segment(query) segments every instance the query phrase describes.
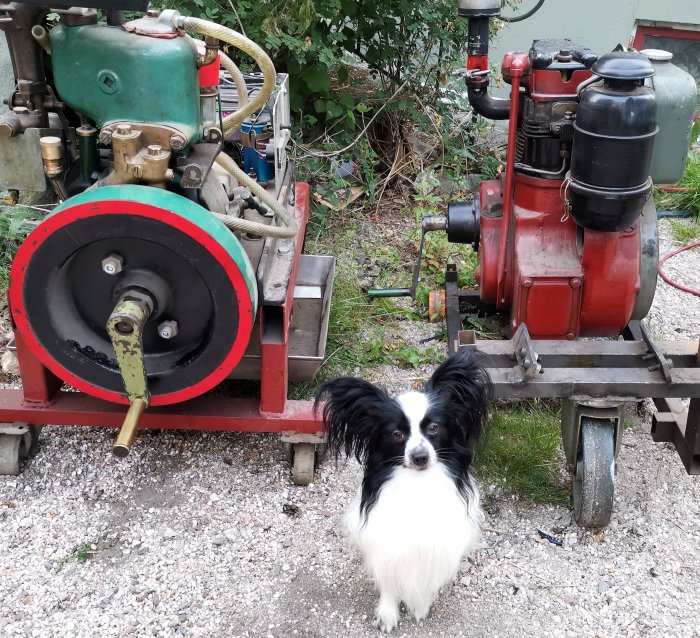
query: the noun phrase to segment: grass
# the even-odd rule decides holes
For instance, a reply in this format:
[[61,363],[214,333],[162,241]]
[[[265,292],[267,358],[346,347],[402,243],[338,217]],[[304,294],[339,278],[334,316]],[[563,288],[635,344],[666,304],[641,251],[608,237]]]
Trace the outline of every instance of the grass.
[[4,295],[9,285],[9,278],[10,266],[15,253],[22,240],[34,226],[30,222],[41,217],[40,213],[21,206],[0,206],[0,294]]
[[686,220],[682,221],[676,220],[670,220],[671,228],[675,239],[680,243],[685,245],[697,240],[700,236],[700,225],[697,220]]
[[691,153],[687,163],[684,175],[680,182],[675,186],[692,189],[685,192],[666,192],[657,190],[655,193],[655,200],[657,208],[661,210],[668,209],[689,211],[696,219],[700,218],[700,153]]
[[528,501],[535,503],[550,503],[563,506],[569,506],[569,492],[559,482],[556,469],[557,463],[556,454],[560,440],[560,417],[558,409],[546,404],[522,403],[512,407],[497,406],[491,418],[484,437],[476,453],[475,467],[482,481],[493,481],[507,491],[516,493]]

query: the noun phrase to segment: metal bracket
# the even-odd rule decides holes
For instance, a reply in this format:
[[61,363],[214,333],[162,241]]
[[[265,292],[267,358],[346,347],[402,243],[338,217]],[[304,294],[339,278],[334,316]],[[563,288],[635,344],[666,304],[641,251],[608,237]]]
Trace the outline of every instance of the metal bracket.
[[423,218],[421,226],[421,234],[417,259],[414,263],[412,271],[412,281],[411,288],[400,288],[370,289],[366,291],[370,298],[397,297],[410,297],[415,300],[420,274],[420,272],[426,233],[438,230],[446,230],[447,226],[447,217],[442,215],[436,216],[428,216]]
[[517,365],[512,369],[511,379],[511,383],[516,386],[522,386],[541,372],[542,367],[539,363],[539,355],[534,351],[533,347],[526,324],[522,322],[516,331],[511,340],[513,347],[513,353],[512,357],[517,361]]
[[295,444],[304,443],[317,445],[326,443],[327,439],[326,434],[311,434],[296,432],[281,432],[281,441],[284,443]]
[[672,360],[656,345],[652,338],[646,325],[640,322],[639,326],[641,331],[641,335],[643,340],[649,349],[648,353],[642,357],[645,360],[655,359],[658,362],[647,369],[652,372],[660,369],[667,383],[672,384],[673,380],[672,369],[674,365]]

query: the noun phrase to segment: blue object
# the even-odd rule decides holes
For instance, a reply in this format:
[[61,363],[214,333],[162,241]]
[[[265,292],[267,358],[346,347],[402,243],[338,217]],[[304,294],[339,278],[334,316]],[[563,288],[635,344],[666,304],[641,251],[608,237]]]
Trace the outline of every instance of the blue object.
[[244,169],[246,173],[254,172],[259,182],[266,182],[275,178],[275,171],[274,158],[268,158],[265,151],[268,144],[272,142],[272,128],[269,116],[264,113],[253,121],[247,120],[241,124],[241,135],[243,147],[243,153]]

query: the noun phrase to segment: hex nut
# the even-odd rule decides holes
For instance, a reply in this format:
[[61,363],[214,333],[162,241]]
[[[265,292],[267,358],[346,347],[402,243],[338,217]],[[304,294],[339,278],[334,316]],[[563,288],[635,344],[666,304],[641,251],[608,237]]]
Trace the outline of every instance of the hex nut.
[[178,325],[176,321],[172,320],[168,320],[161,323],[158,327],[158,334],[161,338],[166,339],[171,339],[178,335]]
[[109,275],[115,275],[119,273],[123,270],[123,266],[124,260],[120,255],[116,254],[110,254],[102,260],[102,268],[105,273]]

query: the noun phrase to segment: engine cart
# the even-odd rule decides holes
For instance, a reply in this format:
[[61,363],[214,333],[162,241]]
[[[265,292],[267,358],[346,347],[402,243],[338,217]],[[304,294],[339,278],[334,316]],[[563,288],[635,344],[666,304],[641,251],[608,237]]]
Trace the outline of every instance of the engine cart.
[[[321,441],[322,424],[309,401],[288,400],[288,382],[312,379],[324,358],[335,258],[302,254],[309,211],[309,185],[296,182],[285,151],[290,137],[289,76],[276,73],[269,58],[257,44],[223,26],[170,11],[147,10],[147,0],[86,0],[79,9],[66,0],[51,2],[59,22],[47,23],[48,4],[29,1],[0,3],[0,27],[7,37],[16,83],[0,122],[0,182],[7,204],[19,203],[25,193],[48,191],[57,205],[18,248],[12,265],[9,301],[22,389],[0,389],[0,474],[18,474],[21,460],[33,450],[41,424],[120,427],[113,451],[126,457],[140,428],[179,428],[224,431],[277,432],[294,448],[293,481],[305,485],[313,478],[315,445]],[[246,76],[220,48],[224,42],[252,57],[263,73]],[[254,389],[240,398],[228,390],[241,380]],[[142,17],[127,21],[122,10],[146,12]],[[107,23],[99,22],[96,9],[106,9]]]
[[[500,71],[511,92],[507,100],[489,94],[489,21],[500,16],[501,0],[459,0],[459,13],[469,21],[468,56],[464,75],[470,104],[476,113],[492,120],[509,120],[505,171],[499,179],[484,180],[471,200],[449,204],[447,214],[423,219],[421,242],[411,288],[369,292],[376,296],[415,295],[424,238],[427,232],[445,231],[450,242],[469,244],[479,253],[475,276],[479,291],[459,291],[455,266],[447,266],[445,294],[431,296],[431,313],[445,307],[450,354],[462,348],[476,348],[485,354],[497,398],[551,397],[564,399],[562,434],[567,463],[573,472],[573,509],[578,524],[594,527],[606,526],[612,512],[615,464],[623,429],[624,403],[650,397],[658,408],[651,427],[654,440],[673,442],[689,474],[700,474],[700,373],[697,340],[656,343],[641,320],[647,315],[655,295],[659,256],[657,218],[652,193],[653,182],[677,182],[683,174],[697,90],[692,76],[672,64],[670,54],[662,51],[634,52],[621,47],[602,56],[567,38],[535,40],[527,52],[509,52],[504,55]],[[473,333],[462,329],[462,316],[476,312],[501,315],[507,341],[475,341]],[[679,399],[691,398],[688,410]]]

